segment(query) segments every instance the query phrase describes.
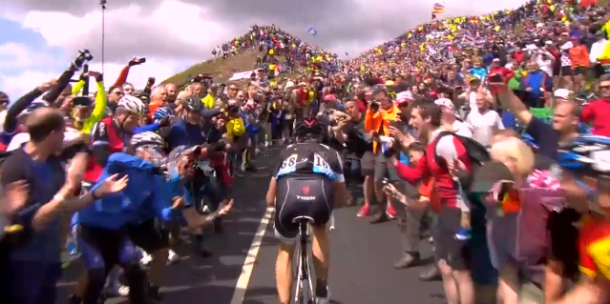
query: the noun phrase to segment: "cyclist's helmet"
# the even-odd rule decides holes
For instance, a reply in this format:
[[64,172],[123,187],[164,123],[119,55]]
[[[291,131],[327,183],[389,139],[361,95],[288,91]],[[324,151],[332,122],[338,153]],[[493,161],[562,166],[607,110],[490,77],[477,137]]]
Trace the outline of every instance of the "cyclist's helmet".
[[303,137],[310,135],[314,137],[318,137],[323,135],[325,129],[323,125],[318,121],[314,118],[305,118],[297,123],[294,132],[294,136],[298,138]]
[[142,115],[146,112],[145,111],[146,105],[138,98],[134,96],[128,95],[124,95],[126,96],[121,97],[118,102],[118,108],[122,108],[133,114]]
[[135,149],[135,151],[147,151],[144,158],[155,167],[160,168],[164,167],[167,163],[166,155],[163,150],[164,144],[164,140],[160,135],[150,131],[145,132],[136,134],[131,138],[130,143],[131,147]]
[[165,117],[169,117],[173,116],[173,111],[171,108],[167,107],[160,107],[155,111],[153,116],[155,121],[159,121],[165,118]]
[[558,162],[561,167],[580,174],[595,177],[601,177],[610,178],[610,138],[604,136],[586,135],[581,135],[574,140],[570,146],[559,151],[558,158]]
[[136,146],[134,147],[147,145],[162,146],[164,145],[164,141],[162,137],[158,134],[150,131],[146,131],[148,132],[144,132],[133,135],[130,141],[130,146]]
[[194,111],[198,112],[202,110],[203,108],[203,104],[200,99],[194,96],[189,96],[191,97],[186,98],[183,100],[183,104],[186,110],[190,112],[190,111]]

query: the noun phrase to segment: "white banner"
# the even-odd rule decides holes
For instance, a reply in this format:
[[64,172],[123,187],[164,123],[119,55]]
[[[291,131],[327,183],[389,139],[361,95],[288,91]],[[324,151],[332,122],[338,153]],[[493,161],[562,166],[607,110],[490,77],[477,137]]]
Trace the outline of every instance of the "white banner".
[[233,74],[229,81],[233,81],[250,78],[251,74],[256,71],[252,70],[251,71],[239,72]]

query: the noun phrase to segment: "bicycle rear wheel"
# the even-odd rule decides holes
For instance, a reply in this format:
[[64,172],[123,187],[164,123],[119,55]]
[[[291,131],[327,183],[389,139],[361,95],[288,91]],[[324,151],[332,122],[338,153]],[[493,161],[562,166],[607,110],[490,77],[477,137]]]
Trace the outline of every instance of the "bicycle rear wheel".
[[311,277],[311,270],[308,253],[308,234],[307,232],[308,228],[306,223],[300,223],[300,239],[298,249],[296,250],[298,262],[297,263],[297,278],[294,304],[315,304],[315,296],[313,290],[313,283]]

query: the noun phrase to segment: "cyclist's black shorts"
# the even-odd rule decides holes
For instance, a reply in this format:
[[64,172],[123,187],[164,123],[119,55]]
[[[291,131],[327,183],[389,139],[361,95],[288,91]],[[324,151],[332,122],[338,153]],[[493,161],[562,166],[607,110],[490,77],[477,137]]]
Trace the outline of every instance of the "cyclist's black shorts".
[[310,176],[306,177],[289,177],[281,178],[277,181],[276,190],[276,209],[274,219],[274,228],[276,237],[282,241],[288,243],[293,242],[299,234],[299,224],[292,221],[297,217],[302,216],[312,217],[314,226],[323,226],[329,221],[333,206],[332,193],[334,189],[333,181],[321,176]]
[[158,225],[154,218],[140,223],[128,225],[127,230],[127,235],[135,245],[141,248],[149,254],[155,253],[157,251],[162,249],[169,248],[169,232]]

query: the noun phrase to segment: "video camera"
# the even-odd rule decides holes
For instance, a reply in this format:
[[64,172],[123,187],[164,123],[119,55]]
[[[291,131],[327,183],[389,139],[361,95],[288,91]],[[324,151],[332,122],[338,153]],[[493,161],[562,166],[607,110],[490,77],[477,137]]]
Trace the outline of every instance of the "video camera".
[[89,50],[85,49],[86,50],[79,50],[78,54],[76,58],[72,63],[72,66],[76,69],[81,69],[85,63],[90,61],[94,59]]

